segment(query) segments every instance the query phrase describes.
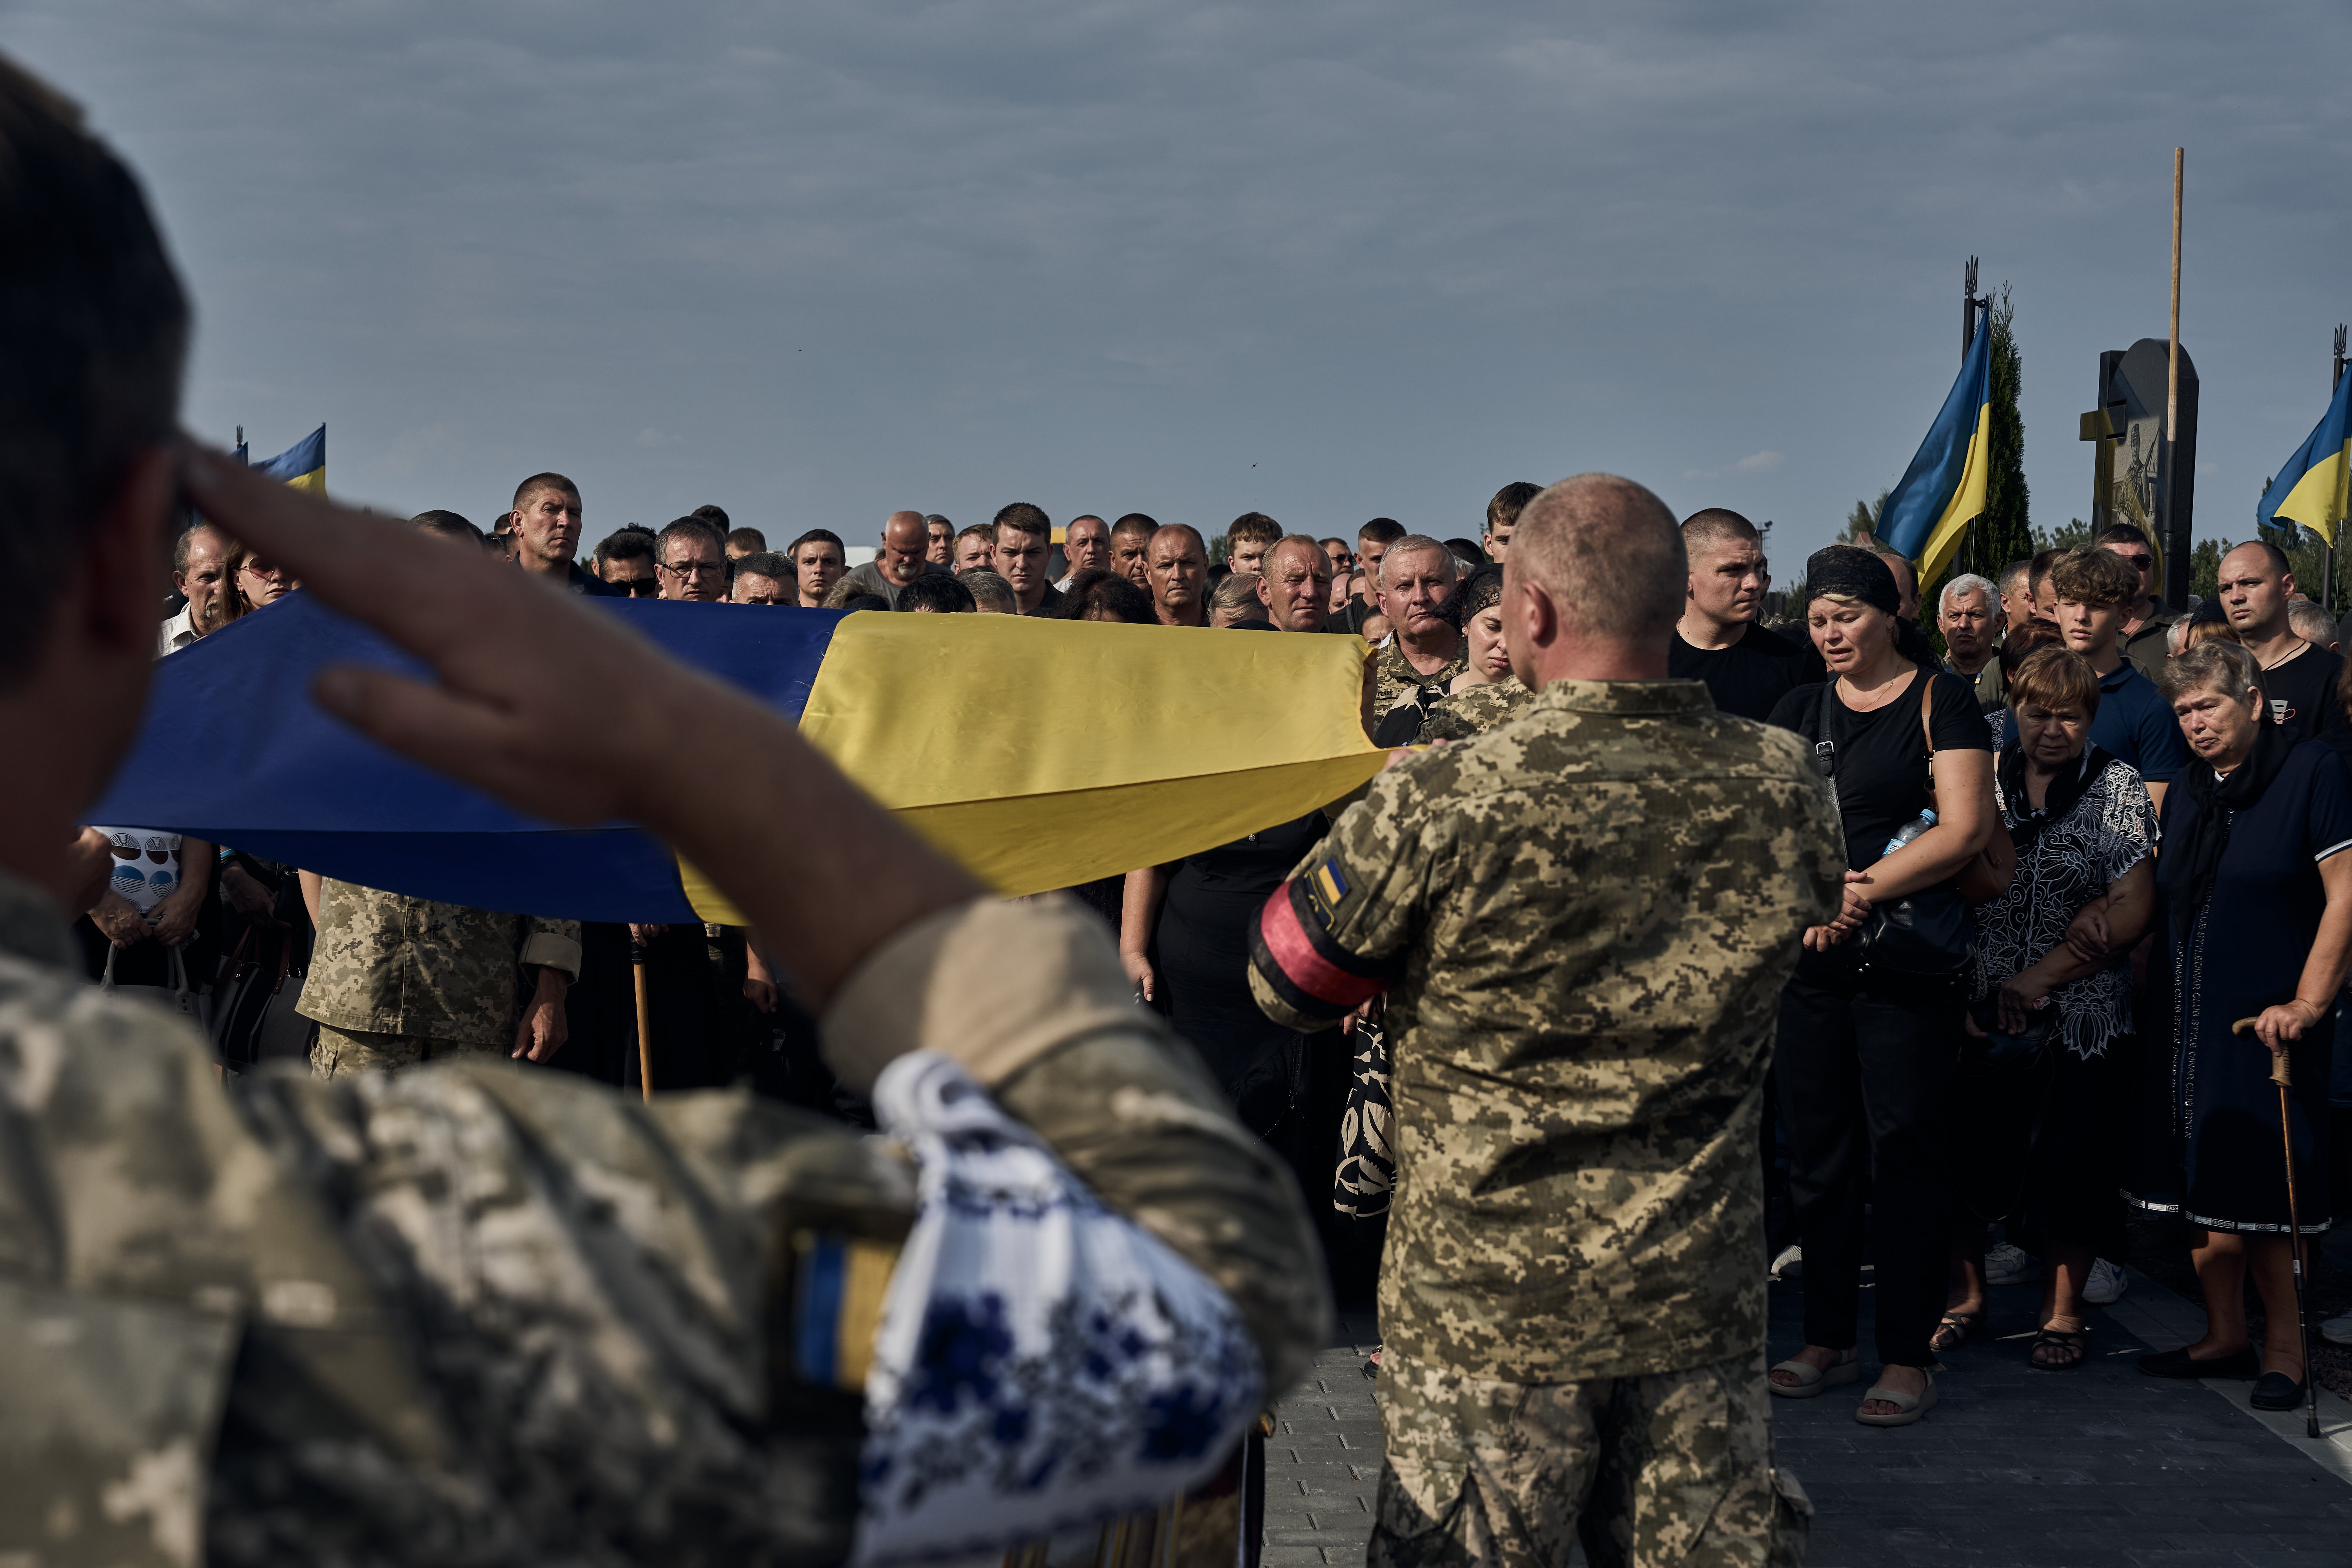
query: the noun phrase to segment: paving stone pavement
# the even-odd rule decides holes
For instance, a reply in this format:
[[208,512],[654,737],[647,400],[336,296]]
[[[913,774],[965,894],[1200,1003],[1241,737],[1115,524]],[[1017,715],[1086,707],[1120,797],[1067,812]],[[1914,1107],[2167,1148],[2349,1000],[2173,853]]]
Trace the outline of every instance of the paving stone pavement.
[[[2249,1383],[2162,1382],[2137,1373],[2136,1356],[2186,1342],[2201,1331],[2201,1312],[2135,1271],[2130,1293],[2113,1308],[2095,1310],[2090,1362],[2069,1374],[2033,1372],[2025,1362],[2041,1287],[1999,1287],[1980,1336],[1948,1358],[1935,1412],[1912,1428],[1873,1430],[1853,1421],[1859,1386],[1806,1401],[1774,1402],[1778,1459],[1801,1479],[1817,1506],[1809,1562],[1816,1568],[2089,1568],[2093,1565],[2352,1564],[2352,1405],[2323,1394],[2323,1441],[2305,1438],[2303,1416],[2258,1416],[2244,1405]],[[1381,1458],[1374,1386],[1359,1370],[1377,1339],[1369,1310],[1348,1313],[1308,1383],[1280,1405],[1268,1452],[1265,1562],[1267,1568],[1362,1563]],[[1799,1287],[1771,1288],[1771,1353],[1788,1355],[1802,1342]]]

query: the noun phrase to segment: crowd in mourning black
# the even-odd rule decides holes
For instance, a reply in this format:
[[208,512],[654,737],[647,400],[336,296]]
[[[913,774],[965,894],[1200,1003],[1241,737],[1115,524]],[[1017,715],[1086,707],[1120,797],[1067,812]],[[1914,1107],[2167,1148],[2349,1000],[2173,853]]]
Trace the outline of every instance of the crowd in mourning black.
[[[2352,844],[2351,726],[2334,629],[2267,544],[2231,551],[2216,594],[2185,616],[2161,608],[2152,547],[2129,526],[1983,576],[1948,575],[1924,615],[1913,564],[1864,541],[1816,552],[1775,626],[1764,532],[1728,509],[1704,510],[1682,525],[1690,581],[1665,663],[1731,714],[1802,734],[1838,807],[1852,879],[1841,915],[1810,933],[1782,1002],[1765,1149],[1774,1267],[1802,1275],[1807,1345],[1770,1373],[1776,1393],[1803,1398],[1859,1377],[1862,1270],[1874,1268],[1875,1352],[1888,1369],[1862,1418],[1901,1425],[1933,1408],[1934,1376],[1983,1324],[1987,1283],[2042,1270],[2045,1300],[2030,1364],[2064,1372],[2087,1356],[2084,1309],[2120,1289],[2126,1201],[2184,1218],[2211,1296],[2208,1339],[2147,1366],[2157,1376],[2263,1371],[2258,1400],[2292,1401],[2305,1369],[2284,1335],[2253,1351],[2233,1282],[2248,1274],[2281,1319],[2286,1254],[2277,1144],[2242,1136],[2261,1109],[2269,1053],[2226,1032],[2242,1016],[2293,1059],[2304,1231],[2325,1229],[2342,1199],[2329,1135],[2352,1091],[2336,1060],[2335,999],[2345,968]],[[961,531],[939,513],[894,512],[862,565],[835,531],[809,529],[779,548],[715,506],[583,545],[579,488],[546,472],[527,479],[488,532],[447,510],[419,514],[418,529],[500,555],[580,595],[901,614],[1003,614],[1132,625],[1343,634],[1368,643],[1381,697],[1366,715],[1372,739],[1390,746],[1474,737],[1532,700],[1509,666],[1502,563],[1533,483],[1497,491],[1479,539],[1423,535],[1378,517],[1347,538],[1294,533],[1259,511],[1235,518],[1218,542],[1142,512],[1074,517],[1058,544],[1044,510],[1023,501]],[[1247,992],[1247,934],[1253,915],[1345,802],[1194,855],[1067,889],[1113,930],[1139,1000],[1171,1016],[1255,1131],[1277,1146],[1310,1193],[1349,1173],[1324,1224],[1340,1267],[1371,1267],[1381,1205],[1364,1180],[1390,1153],[1364,1145],[1354,1109],[1388,1102],[1377,1008],[1345,1029],[1304,1037],[1271,1027]],[[741,929],[588,924],[555,1068],[637,1084],[640,972],[665,1089],[734,1082],[837,1115],[865,1114],[822,1066],[812,1022]],[[79,926],[92,978],[166,995],[304,970],[309,911],[294,868],[191,838],[113,833],[117,882]],[[161,656],[299,586],[272,564],[201,524],[181,540]],[[250,1065],[251,1044],[224,1047],[224,1071]]]

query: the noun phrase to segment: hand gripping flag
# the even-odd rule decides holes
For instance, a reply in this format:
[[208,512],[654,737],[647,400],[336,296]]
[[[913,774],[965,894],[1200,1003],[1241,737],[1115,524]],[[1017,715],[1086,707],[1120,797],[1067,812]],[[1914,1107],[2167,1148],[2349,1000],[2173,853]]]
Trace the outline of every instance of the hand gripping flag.
[[1950,562],[1967,525],[1985,510],[1989,465],[1990,328],[1979,330],[1948,398],[1916,455],[1882,509],[1876,534],[1881,542],[1913,561],[1923,592]]
[[[1338,800],[1377,773],[1385,754],[1367,742],[1359,719],[1364,647],[1355,638],[1037,620],[1008,616],[835,612],[621,599],[585,602],[593,611],[620,615],[672,654],[753,692],[930,842],[1007,895],[1065,887],[1207,849]],[[362,663],[423,677],[423,665],[299,591],[160,661],[141,732],[90,821],[185,833],[369,887],[483,909],[610,921],[742,923],[706,880],[650,834],[623,822],[570,830],[531,817],[389,752],[315,708],[309,686],[322,667]],[[826,824],[775,822],[778,834],[822,833]]]
[[2339,377],[2327,411],[2307,438],[2286,461],[2263,498],[2257,515],[2267,521],[2299,524],[2315,531],[2332,545],[2336,544],[2337,527],[2347,512],[2347,479],[2352,478],[2352,374]]

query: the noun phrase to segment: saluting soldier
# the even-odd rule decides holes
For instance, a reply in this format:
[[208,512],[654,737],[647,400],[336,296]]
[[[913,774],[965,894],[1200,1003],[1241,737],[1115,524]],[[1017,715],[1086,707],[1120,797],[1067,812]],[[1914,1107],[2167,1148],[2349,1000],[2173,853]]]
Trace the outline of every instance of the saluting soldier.
[[[373,739],[557,822],[635,819],[718,876],[822,1014],[829,1060],[861,1090],[909,1048],[938,1050],[1092,1189],[1212,1284],[1223,1353],[1167,1411],[1087,1379],[1087,1366],[1131,1353],[1097,1327],[1045,1377],[1007,1361],[979,1299],[925,1385],[910,1373],[891,1412],[997,1400],[996,1447],[1104,1419],[1159,1420],[1149,1440],[1087,1457],[1104,1465],[1191,1454],[1237,1428],[1308,1366],[1329,1321],[1312,1230],[1284,1168],[1236,1124],[1192,1054],[1131,997],[1101,922],[1066,900],[1003,904],[912,836],[751,696],[681,666],[573,595],[183,447],[174,433],[188,310],[133,181],[58,95],[0,57],[0,555],[45,587],[0,616],[0,722],[37,761],[0,771],[0,1561],[56,1565],[839,1563],[887,1476],[862,1471],[859,1378],[876,1300],[810,1259],[887,1258],[915,1205],[908,1166],[872,1139],[727,1091],[637,1100],[473,1054],[395,1073],[255,1072],[224,1093],[202,1037],[182,1019],[81,984],[60,913],[92,898],[68,853],[79,817],[121,761],[146,694],[175,493],[431,666],[432,685],[353,669],[321,676],[315,698]],[[1064,1477],[1006,1459],[1000,1526],[1053,1518]],[[777,820],[828,823],[827,834],[776,834]],[[972,1468],[971,1443],[924,1463]]]
[[1387,1452],[1370,1561],[1379,1568],[1433,1563],[1565,1564],[1579,1531],[1593,1564],[1754,1564],[1802,1549],[1802,1492],[1773,1471],[1768,1427],[1759,1128],[1780,995],[1807,929],[1838,910],[1843,867],[1828,795],[1796,737],[1716,711],[1704,685],[1664,678],[1686,571],[1675,519],[1652,493],[1624,479],[1589,474],[1551,486],[1521,512],[1505,571],[1504,628],[1515,673],[1538,694],[1507,725],[1391,766],[1262,909],[1253,955],[1253,989],[1270,1016],[1314,1029],[1384,994],[1392,1060],[1398,1190],[1382,1270],[1381,1404]]

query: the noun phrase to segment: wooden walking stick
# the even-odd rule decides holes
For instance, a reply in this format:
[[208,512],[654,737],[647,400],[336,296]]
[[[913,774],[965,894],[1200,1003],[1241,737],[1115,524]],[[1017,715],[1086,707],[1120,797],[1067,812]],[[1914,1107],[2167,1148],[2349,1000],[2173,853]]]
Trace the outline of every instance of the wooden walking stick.
[[647,950],[644,944],[632,942],[635,1002],[640,1076],[641,1097],[649,1102],[651,1091],[650,1070],[650,1024],[646,965]]
[[[2273,1049],[2271,1078],[2278,1091],[2290,1220],[2292,1268],[2306,1394],[2307,1436],[2315,1439],[2322,1436],[2316,1407],[2316,1379],[2311,1353],[2311,1342],[2306,1305],[2304,1242],[2300,1226],[2289,1114],[2288,1090],[2291,1079],[2287,1053],[2283,1049]],[[2232,1034],[2251,1033],[2259,1020],[2246,1017],[2232,1025]]]

